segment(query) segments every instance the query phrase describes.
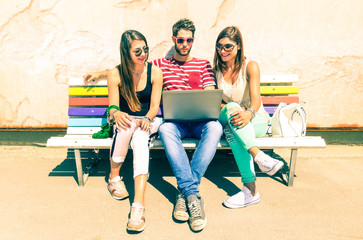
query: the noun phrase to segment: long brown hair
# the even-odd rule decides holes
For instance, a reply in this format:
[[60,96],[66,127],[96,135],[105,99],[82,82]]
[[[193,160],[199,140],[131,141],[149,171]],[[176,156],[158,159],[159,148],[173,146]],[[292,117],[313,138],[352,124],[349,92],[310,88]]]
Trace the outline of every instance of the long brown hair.
[[[120,56],[121,60],[120,67],[120,83],[119,87],[121,95],[124,97],[128,104],[130,110],[134,111],[140,111],[141,107],[140,101],[137,97],[136,91],[134,85],[132,73],[132,69],[134,69],[135,64],[131,58],[130,53],[131,45],[133,40],[143,40],[148,47],[147,42],[143,34],[135,30],[127,30],[122,34],[120,44]],[[147,62],[148,53],[145,60]]]
[[[230,27],[227,27],[221,31],[217,38],[216,43],[217,44],[219,40],[226,37],[235,42],[240,48],[237,53],[235,60],[235,66],[233,71],[233,75],[234,74],[238,73],[241,69],[245,61],[246,57],[244,56],[244,52],[243,41],[241,33],[238,27],[232,26],[228,26]],[[222,60],[216,49],[215,50],[214,59],[213,63],[214,67],[214,70],[222,72],[227,70],[227,63],[222,61]]]

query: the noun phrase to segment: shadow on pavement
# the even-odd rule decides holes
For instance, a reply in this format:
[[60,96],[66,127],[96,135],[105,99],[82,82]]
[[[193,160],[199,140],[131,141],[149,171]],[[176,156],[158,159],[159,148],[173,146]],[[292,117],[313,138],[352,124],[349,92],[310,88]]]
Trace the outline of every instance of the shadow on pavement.
[[[230,150],[218,150],[214,158],[210,164],[204,176],[206,178],[213,183],[220,189],[224,190],[230,197],[240,191],[240,186],[237,186],[226,178],[231,177],[240,177],[239,171],[234,159],[233,155]],[[174,177],[173,173],[165,154],[164,150],[150,150],[150,159],[149,168],[150,174],[148,182],[153,186],[173,204],[178,190],[162,177]],[[109,160],[109,150],[101,150],[97,153],[91,150],[81,150],[81,154],[83,170],[91,177],[103,177],[106,185],[110,171]],[[77,183],[77,178],[75,160],[73,149],[68,149],[66,158],[48,174],[49,176],[64,177],[73,177]],[[121,169],[120,173],[130,195],[129,203],[132,203],[134,194],[133,167],[133,157],[132,150],[129,150],[125,161]],[[286,185],[286,175],[288,172],[288,166],[285,160],[277,154],[273,153],[273,157],[285,162],[283,170],[271,178],[278,182]],[[271,177],[260,171],[257,165],[255,164],[256,175],[258,178],[263,177]],[[190,159],[194,151],[187,150],[188,155]]]

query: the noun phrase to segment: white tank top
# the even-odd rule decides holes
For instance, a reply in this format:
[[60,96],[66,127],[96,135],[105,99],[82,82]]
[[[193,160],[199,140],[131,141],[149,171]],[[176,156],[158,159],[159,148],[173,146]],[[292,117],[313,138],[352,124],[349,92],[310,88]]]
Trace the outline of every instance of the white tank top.
[[[249,82],[248,83],[247,77],[246,70],[249,60],[246,60],[242,68],[242,69],[238,75],[237,79],[233,85],[229,84],[230,83],[225,82],[222,72],[218,71],[215,74],[217,81],[218,89],[223,89],[223,96],[222,98],[225,103],[234,102],[238,103],[242,107],[246,109],[251,106],[251,102]],[[263,113],[268,116],[268,113],[265,111],[261,99],[261,104],[257,112]]]

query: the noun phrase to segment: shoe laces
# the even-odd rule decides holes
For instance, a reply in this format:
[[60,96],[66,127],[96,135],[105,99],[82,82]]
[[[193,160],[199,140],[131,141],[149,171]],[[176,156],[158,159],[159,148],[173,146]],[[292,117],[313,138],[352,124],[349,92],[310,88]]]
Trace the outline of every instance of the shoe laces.
[[113,182],[112,183],[112,184],[115,188],[117,191],[122,191],[126,188],[125,187],[122,181],[120,180],[121,181]]
[[130,220],[133,221],[137,220],[141,220],[144,212],[144,208],[142,207],[138,207],[132,206],[131,209],[131,213]]
[[266,156],[261,159],[260,159],[259,163],[264,167],[268,168],[272,168],[272,167],[276,160],[266,155]]
[[178,209],[186,209],[186,203],[184,197],[180,194],[179,194],[177,199],[175,208]]
[[189,209],[191,217],[194,218],[200,216],[201,216],[201,212],[202,212],[200,204],[200,201],[198,200],[196,200],[190,203],[189,204]]

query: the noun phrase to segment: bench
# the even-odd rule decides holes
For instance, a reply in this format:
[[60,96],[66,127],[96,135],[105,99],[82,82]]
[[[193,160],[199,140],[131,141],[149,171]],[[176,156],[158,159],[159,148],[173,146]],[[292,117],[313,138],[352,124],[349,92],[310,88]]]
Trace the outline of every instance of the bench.
[[[47,142],[47,147],[59,147],[73,149],[75,157],[77,175],[79,186],[84,186],[88,177],[88,172],[83,170],[80,150],[88,149],[90,151],[97,151],[101,149],[110,149],[112,138],[104,139],[92,139],[92,134],[99,131],[102,124],[107,122],[106,115],[106,109],[108,106],[108,92],[106,79],[100,79],[88,85],[84,85],[82,78],[71,78],[69,81],[69,101],[67,131],[65,137],[51,137]],[[290,103],[299,102],[298,91],[298,86],[293,85],[298,81],[298,75],[262,75],[260,91],[265,108],[268,113],[272,115],[280,102]],[[326,146],[324,139],[320,137],[272,137],[267,135],[264,137],[256,139],[261,149],[269,149],[272,154],[274,149],[281,148],[289,149],[291,151],[288,169],[286,176],[287,185],[292,188],[295,174],[295,169],[297,158],[297,150],[300,148],[322,148]],[[194,149],[197,147],[199,140],[187,138],[182,141],[185,149]],[[163,149],[163,145],[160,139],[156,139],[150,143],[150,149]],[[231,149],[226,141],[223,137],[218,145],[218,149]]]

